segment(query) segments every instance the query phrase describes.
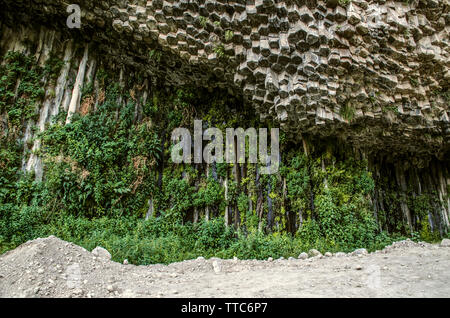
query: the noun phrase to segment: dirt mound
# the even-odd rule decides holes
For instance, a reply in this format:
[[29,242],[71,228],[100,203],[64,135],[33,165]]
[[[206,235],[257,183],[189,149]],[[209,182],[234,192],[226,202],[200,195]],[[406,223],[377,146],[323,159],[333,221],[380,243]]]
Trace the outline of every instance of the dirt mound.
[[0,297],[428,297],[450,297],[450,250],[448,241],[444,240],[441,245],[418,243],[408,240],[394,243],[383,250],[368,254],[363,248],[348,254],[341,253],[331,254],[309,253],[317,256],[305,259],[295,258],[259,261],[255,260],[224,260],[216,258],[206,259],[202,258],[166,265],[137,266],[120,264],[110,260],[108,252],[100,248],[95,249],[92,253],[81,247],[52,236],[30,241],[0,256]]

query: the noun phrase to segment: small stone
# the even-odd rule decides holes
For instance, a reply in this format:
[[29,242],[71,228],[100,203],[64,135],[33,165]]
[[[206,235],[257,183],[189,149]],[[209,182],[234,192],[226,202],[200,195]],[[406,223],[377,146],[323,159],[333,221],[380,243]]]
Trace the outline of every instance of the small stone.
[[114,290],[114,289],[113,285],[107,285],[107,289],[109,292],[113,292]]
[[44,273],[44,269],[40,268],[37,270],[38,275],[39,274],[40,274]]
[[359,248],[361,249],[357,249],[351,254],[356,255],[364,255],[368,254],[367,250],[364,248]]
[[205,258],[201,256],[200,256],[196,258],[198,259],[197,260],[201,261],[205,260]]
[[267,260],[270,262],[274,261],[273,260],[272,256],[271,258],[270,256]]
[[308,254],[304,252],[302,252],[298,257],[299,259],[304,260],[308,258]]
[[360,265],[358,265],[354,268],[357,270],[362,270],[362,266]]
[[128,261],[129,260],[125,259],[124,258],[123,265],[128,265]]
[[73,292],[74,295],[79,295],[83,294],[83,290],[81,289],[75,289]]
[[450,239],[443,239],[440,244],[441,247],[450,247]]
[[289,257],[288,260],[291,261],[295,260],[295,258],[293,257]]
[[331,252],[327,252],[323,255],[326,257],[332,257],[332,253]]
[[105,249],[103,247],[97,246],[93,251],[92,249],[92,254],[100,258],[105,258],[103,259],[111,260],[111,254]]
[[309,256],[311,257],[315,257],[323,255],[317,250],[315,249],[310,249],[308,253]]

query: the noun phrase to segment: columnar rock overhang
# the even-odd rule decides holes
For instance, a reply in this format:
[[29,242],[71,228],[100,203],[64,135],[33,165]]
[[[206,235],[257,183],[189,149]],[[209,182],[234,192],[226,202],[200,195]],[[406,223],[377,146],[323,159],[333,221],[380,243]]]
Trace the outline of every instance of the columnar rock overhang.
[[72,37],[80,37],[87,43],[95,43],[99,54],[104,54],[112,61],[140,68],[169,85],[192,85],[228,88],[232,94],[240,95],[253,105],[262,118],[271,117],[293,138],[303,135],[318,136],[335,136],[369,152],[382,152],[394,155],[436,156],[444,160],[450,146],[449,97],[450,63],[450,8],[448,0],[392,1],[335,0],[327,1],[275,1],[271,0],[241,1],[145,1],[139,0],[79,1],[82,13],[81,30],[69,30],[65,24],[68,14],[66,1],[36,1],[3,1],[3,24],[24,23],[44,23]]

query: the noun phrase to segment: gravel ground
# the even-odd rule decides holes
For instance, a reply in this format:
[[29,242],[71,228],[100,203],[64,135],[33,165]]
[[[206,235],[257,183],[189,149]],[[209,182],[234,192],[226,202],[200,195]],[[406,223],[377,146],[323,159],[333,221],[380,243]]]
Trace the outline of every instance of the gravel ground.
[[111,261],[108,251],[98,248],[92,252],[74,244],[66,242],[53,236],[27,242],[15,249],[0,256],[0,297],[74,297],[78,298],[107,297],[284,297],[450,297],[450,240],[443,240],[441,244],[415,243],[409,240],[394,243],[382,250],[369,254],[363,249],[347,254],[342,253],[322,255],[316,251],[310,251],[309,256],[303,254],[298,258],[259,261],[255,260],[225,260],[213,258],[207,260],[203,258],[165,265],[138,266],[121,264]]

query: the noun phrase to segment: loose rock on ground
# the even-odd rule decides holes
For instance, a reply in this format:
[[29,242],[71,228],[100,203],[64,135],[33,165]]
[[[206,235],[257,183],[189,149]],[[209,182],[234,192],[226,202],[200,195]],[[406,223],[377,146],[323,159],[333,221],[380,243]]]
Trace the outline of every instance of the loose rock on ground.
[[106,257],[98,257],[84,248],[52,236],[30,241],[0,256],[0,297],[71,297],[80,298],[103,297],[366,297],[450,297],[450,250],[445,239],[441,244],[416,243],[409,240],[394,243],[382,250],[367,254],[363,251],[346,254],[340,253],[325,257],[314,256],[304,260],[302,254],[297,259],[240,260],[207,259],[203,258],[165,265],[136,266],[131,264],[125,265],[111,261]]

